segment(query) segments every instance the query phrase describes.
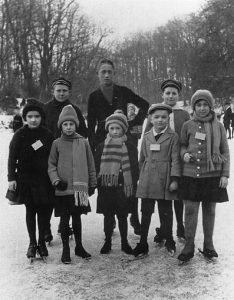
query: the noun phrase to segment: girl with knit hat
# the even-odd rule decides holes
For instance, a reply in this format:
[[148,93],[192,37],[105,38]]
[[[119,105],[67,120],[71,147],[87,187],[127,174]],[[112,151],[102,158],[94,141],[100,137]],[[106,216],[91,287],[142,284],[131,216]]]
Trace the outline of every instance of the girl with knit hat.
[[[44,257],[48,256],[48,252],[46,246],[44,238],[45,232],[49,221],[48,216],[53,204],[53,190],[47,173],[49,152],[53,141],[53,135],[45,128],[42,125],[45,115],[42,103],[41,103],[35,99],[29,98],[23,109],[22,115],[25,122],[25,125],[16,131],[10,143],[8,165],[8,173],[9,189],[13,191],[17,189],[19,193],[20,203],[25,204],[26,210],[26,223],[30,242],[26,256],[32,260],[36,255],[37,251],[40,256]],[[36,235],[36,215],[37,219],[39,236],[37,242]]]
[[191,105],[194,111],[192,120],[185,123],[182,128],[181,137],[181,157],[183,161],[182,181],[180,193],[185,205],[185,233],[186,241],[185,246],[178,258],[182,262],[189,261],[194,255],[194,243],[198,219],[198,213],[201,201],[202,207],[203,227],[204,237],[203,250],[200,250],[206,258],[219,257],[213,245],[213,232],[214,228],[216,203],[228,201],[228,197],[226,188],[228,183],[230,161],[228,144],[224,127],[217,119],[214,110],[214,99],[211,93],[207,90],[197,90],[193,95],[191,99]]
[[50,152],[49,161],[48,173],[50,177],[52,184],[55,188],[55,216],[60,218],[61,235],[63,246],[61,261],[66,264],[71,263],[69,243],[69,225],[70,215],[72,218],[72,225],[76,244],[75,251],[75,255],[85,258],[89,258],[92,256],[82,247],[82,235],[81,214],[86,214],[91,211],[88,197],[94,194],[96,183],[96,174],[93,156],[88,141],[76,132],[79,123],[76,112],[72,105],[67,105],[61,111],[57,124],[61,131],[61,137],[54,141]]
[[127,138],[126,133],[128,128],[128,124],[126,116],[118,111],[106,118],[105,124],[105,128],[108,132],[105,141],[98,145],[95,154],[95,162],[98,179],[97,213],[104,214],[104,222],[105,242],[100,252],[102,254],[106,254],[111,251],[112,243],[111,239],[112,235],[114,216],[117,215],[121,239],[121,250],[127,254],[132,254],[132,247],[128,244],[127,235],[128,231],[127,216],[130,211],[131,201],[134,201],[138,177],[138,160],[137,149]]

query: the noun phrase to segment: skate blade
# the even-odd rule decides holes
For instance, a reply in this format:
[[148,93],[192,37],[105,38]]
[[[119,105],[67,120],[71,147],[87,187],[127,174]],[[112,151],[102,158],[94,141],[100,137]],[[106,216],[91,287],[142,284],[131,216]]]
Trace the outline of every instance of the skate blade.
[[178,265],[181,266],[186,265],[190,260],[191,259],[184,261],[179,260]]
[[200,254],[209,262],[215,262],[217,257],[213,257],[212,255],[212,257],[205,255],[203,251],[199,248],[198,247],[199,254]]
[[175,255],[175,251],[173,250],[169,250],[171,251],[168,251],[169,256],[173,257]]
[[28,259],[30,264],[32,264],[36,258],[37,257],[29,257]]
[[123,262],[128,262],[126,263],[131,262],[143,259],[149,256],[149,254],[147,253],[145,254],[140,254],[137,256],[133,256],[132,258],[122,259]]

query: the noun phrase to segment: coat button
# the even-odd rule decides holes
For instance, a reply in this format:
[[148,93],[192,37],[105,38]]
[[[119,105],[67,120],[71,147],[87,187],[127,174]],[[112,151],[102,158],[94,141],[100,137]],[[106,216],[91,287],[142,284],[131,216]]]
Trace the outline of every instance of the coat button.
[[197,166],[197,169],[200,169],[200,166]]
[[201,176],[199,175],[201,174],[197,174],[197,177]]
[[198,151],[199,154],[201,154],[201,151]]

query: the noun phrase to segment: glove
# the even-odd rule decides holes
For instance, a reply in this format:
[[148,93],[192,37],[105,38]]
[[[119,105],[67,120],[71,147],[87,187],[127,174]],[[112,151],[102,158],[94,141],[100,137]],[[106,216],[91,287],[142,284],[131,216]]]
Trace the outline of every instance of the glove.
[[59,182],[56,186],[57,189],[61,191],[62,191],[66,190],[68,185],[67,182],[63,181],[59,181]]
[[93,195],[95,191],[95,187],[89,187],[88,190],[88,195],[91,196]]

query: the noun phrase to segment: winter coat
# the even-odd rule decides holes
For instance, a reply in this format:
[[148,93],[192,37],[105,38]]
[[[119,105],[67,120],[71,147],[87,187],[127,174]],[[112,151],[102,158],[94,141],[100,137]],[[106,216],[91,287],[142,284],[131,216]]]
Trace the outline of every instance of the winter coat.
[[[181,109],[175,109],[174,111],[173,109],[174,119],[175,132],[180,136],[182,127],[184,123],[190,119],[189,113],[185,110]],[[150,116],[149,116],[145,130],[145,132],[148,132],[152,127],[153,126],[150,121]]]
[[223,123],[225,127],[229,127],[231,122],[231,118],[232,112],[231,107],[229,107],[225,110],[224,114],[223,121]]
[[218,122],[221,138],[220,147],[219,149],[221,154],[227,158],[225,162],[218,164],[214,164],[215,170],[211,172],[207,171],[207,150],[206,140],[195,139],[196,132],[205,133],[204,123],[193,120],[190,120],[183,125],[181,133],[181,158],[183,158],[185,153],[188,152],[192,155],[193,159],[190,163],[183,163],[183,169],[182,173],[184,177],[185,176],[197,178],[208,177],[217,177],[224,176],[229,177],[230,162],[228,142],[227,141],[225,130],[222,124]]
[[84,118],[79,108],[68,100],[64,102],[60,102],[54,99],[45,104],[44,107],[45,112],[46,116],[46,126],[53,134],[55,138],[57,138],[61,135],[61,131],[57,126],[58,119],[61,112],[64,106],[71,104],[76,111],[79,122],[79,127],[76,132],[86,138],[87,136],[87,128],[85,123]]
[[53,136],[49,130],[43,127],[39,127],[35,129],[29,129],[27,124],[16,131],[10,143],[9,149],[8,168],[8,181],[16,180],[18,185],[20,200],[19,202],[27,204],[28,202],[32,201],[36,204],[45,204],[53,202],[53,191],[47,171],[48,167],[48,158],[53,140]]
[[[136,196],[140,198],[144,198],[172,200],[176,200],[177,196],[175,192],[170,192],[168,188],[172,180],[172,177],[180,177],[181,173],[180,159],[179,154],[179,139],[178,134],[169,128],[159,137],[156,143],[156,141],[152,129],[144,135],[141,148],[140,159],[139,163],[140,171],[140,176]],[[156,144],[160,144],[160,151],[150,150],[151,145],[155,145]]]
[[[70,195],[74,194],[73,185],[73,173],[72,175],[73,166],[72,153],[73,141],[72,139],[68,140],[62,140],[60,137],[53,142],[49,156],[48,171],[52,184],[59,180],[65,181],[68,185],[66,191],[60,191],[56,189],[55,195],[60,196]],[[88,141],[81,136],[79,136],[79,140],[81,138],[85,145],[87,161],[82,163],[87,163],[89,180],[88,185],[90,187],[96,187],[96,174],[94,161],[93,157]]]
[[142,125],[147,114],[148,109],[149,105],[147,101],[142,98],[126,87],[114,84],[113,89],[113,99],[112,104],[109,103],[102,92],[100,87],[92,93],[91,93],[88,100],[88,114],[87,118],[88,124],[88,136],[90,144],[93,150],[100,143],[104,141],[107,133],[105,129],[105,119],[112,114],[118,109],[122,110],[127,117],[127,109],[128,103],[132,103],[138,107],[139,111],[137,115],[134,120],[128,121],[129,129],[135,125]]
[[[119,183],[120,183],[119,187],[112,187],[110,188],[100,187],[100,183],[98,180],[98,186],[97,209],[97,213],[104,213],[104,212],[108,207],[107,203],[109,202],[111,196],[112,200],[121,201],[125,202],[128,201],[129,203],[129,213],[130,211],[130,205],[131,205],[129,201],[133,201],[134,196],[130,199],[126,199],[123,188],[122,182],[123,178],[120,178]],[[131,171],[133,185],[134,191],[136,191],[138,178],[139,178],[139,173],[138,156],[137,149],[130,141],[126,141],[126,145],[128,152]],[[98,176],[100,169],[101,161],[101,157],[103,152],[104,146],[104,141],[97,146],[94,157],[97,176]],[[118,199],[120,195],[123,199]],[[119,189],[120,191],[121,189],[122,193],[120,193]],[[116,199],[112,199],[115,197],[116,195]]]

